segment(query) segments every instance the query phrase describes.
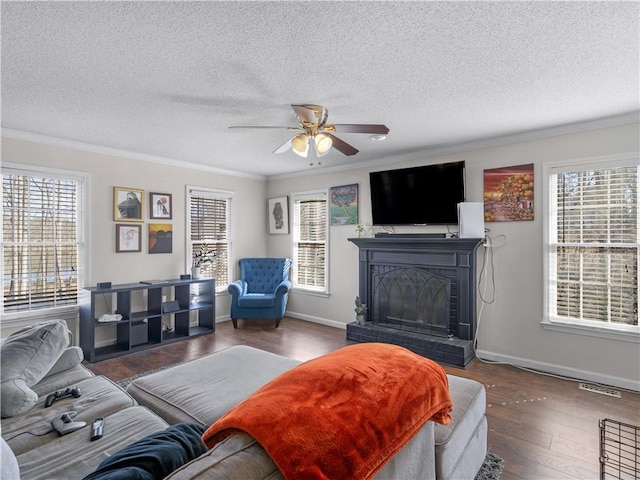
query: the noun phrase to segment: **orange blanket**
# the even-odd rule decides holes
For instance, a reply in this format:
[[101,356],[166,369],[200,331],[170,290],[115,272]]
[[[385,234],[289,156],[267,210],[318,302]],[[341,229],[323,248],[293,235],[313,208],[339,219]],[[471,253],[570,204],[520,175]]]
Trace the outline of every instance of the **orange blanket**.
[[428,420],[444,424],[450,423],[451,402],[446,374],[439,365],[404,348],[387,344],[366,343],[349,346],[304,363],[280,375],[212,424],[203,435],[203,441],[210,448],[232,434],[243,431],[255,438],[269,454],[287,479],[368,479],[381,469],[384,464],[411,439]]

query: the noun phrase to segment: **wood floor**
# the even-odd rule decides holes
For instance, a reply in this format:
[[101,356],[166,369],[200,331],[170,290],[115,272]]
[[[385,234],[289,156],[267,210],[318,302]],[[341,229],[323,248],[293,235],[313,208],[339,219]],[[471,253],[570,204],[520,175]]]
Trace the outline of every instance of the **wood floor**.
[[[465,370],[444,366],[448,373],[474,379],[484,384],[487,392],[488,442],[489,451],[503,458],[506,465],[501,480],[518,479],[599,479],[599,420],[605,417],[640,427],[640,395],[623,391],[621,398],[614,398],[597,393],[579,390],[576,382],[532,373],[509,366],[492,364],[476,361]],[[285,317],[277,330],[274,321],[265,320],[239,321],[238,329],[234,330],[230,321],[217,324],[216,333],[169,345],[87,365],[95,374],[102,374],[116,381],[158,368],[192,360],[234,345],[248,345],[288,357],[304,361],[347,345],[344,330]]]

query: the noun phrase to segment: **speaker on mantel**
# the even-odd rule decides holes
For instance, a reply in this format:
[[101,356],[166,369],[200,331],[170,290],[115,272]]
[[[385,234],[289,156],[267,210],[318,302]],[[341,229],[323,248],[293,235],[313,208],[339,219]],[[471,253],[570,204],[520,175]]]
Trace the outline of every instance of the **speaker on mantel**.
[[484,204],[481,202],[460,202],[458,206],[459,234],[459,238],[484,238],[485,234],[484,219]]

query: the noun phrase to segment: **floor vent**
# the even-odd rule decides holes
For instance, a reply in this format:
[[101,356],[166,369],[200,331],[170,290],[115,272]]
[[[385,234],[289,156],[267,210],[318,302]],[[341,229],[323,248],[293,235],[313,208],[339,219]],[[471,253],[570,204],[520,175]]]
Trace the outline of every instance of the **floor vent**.
[[621,398],[621,393],[618,391],[610,388],[597,385],[590,384],[584,383],[580,383],[579,386],[580,389],[618,398]]

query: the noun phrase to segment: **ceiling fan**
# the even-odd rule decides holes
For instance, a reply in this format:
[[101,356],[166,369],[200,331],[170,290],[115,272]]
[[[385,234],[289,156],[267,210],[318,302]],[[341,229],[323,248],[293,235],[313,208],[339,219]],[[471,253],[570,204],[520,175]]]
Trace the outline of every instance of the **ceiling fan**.
[[313,145],[317,158],[326,155],[333,147],[345,155],[355,155],[359,150],[335,136],[332,132],[347,133],[365,133],[384,137],[390,130],[383,124],[326,124],[328,116],[328,110],[322,106],[310,104],[303,105],[291,105],[295,113],[299,125],[294,127],[286,126],[232,126],[228,128],[265,128],[286,129],[292,131],[300,132],[279,147],[275,149],[273,153],[282,153],[292,149],[297,155],[307,158],[310,144]]

